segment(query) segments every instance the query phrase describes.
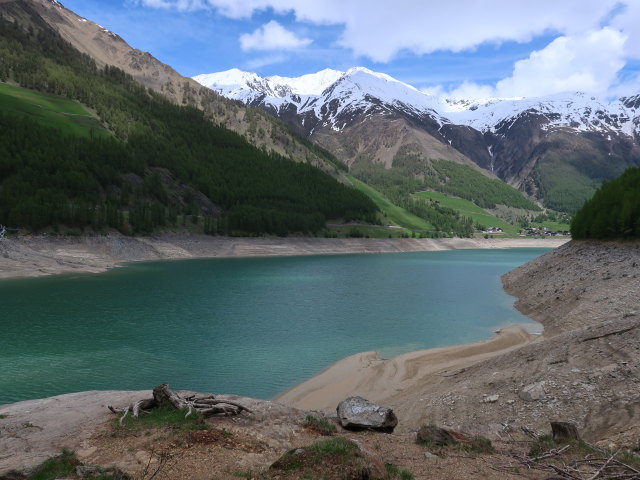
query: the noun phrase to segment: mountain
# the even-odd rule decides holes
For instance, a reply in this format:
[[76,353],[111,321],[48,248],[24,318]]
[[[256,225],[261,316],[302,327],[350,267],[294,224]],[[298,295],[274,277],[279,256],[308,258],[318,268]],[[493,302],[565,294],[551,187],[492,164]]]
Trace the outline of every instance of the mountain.
[[627,167],[640,164],[640,95],[609,101],[599,99],[579,92],[532,99],[490,99],[482,101],[453,100],[424,93],[387,75],[356,67],[344,72],[324,71],[294,79],[279,77],[262,78],[255,74],[235,70],[194,77],[197,81],[223,95],[263,109],[288,123],[294,130],[331,151],[352,167],[363,162],[382,164],[390,170],[409,152],[418,157],[428,166],[429,159],[444,159],[481,168],[555,209],[572,212],[577,210],[602,182],[616,177]]
[[115,66],[131,76],[139,83],[161,94],[177,105],[187,105],[203,110],[208,118],[242,135],[260,149],[274,152],[292,159],[308,162],[330,173],[336,173],[333,161],[317,148],[310,148],[308,143],[292,134],[288,127],[280,122],[275,122],[260,109],[249,109],[238,103],[216,94],[190,78],[182,76],[172,68],[158,60],[149,53],[133,48],[119,35],[88,19],[79,16],[56,0],[3,0],[0,4],[0,15],[6,19],[24,24],[40,25],[52,29],[77,50],[93,59],[99,67]]
[[199,83],[209,87],[225,97],[233,97],[239,100],[241,96],[241,90],[249,93],[258,92],[271,97],[282,97],[292,94],[308,94],[319,95],[322,91],[341,77],[343,72],[330,69],[325,69],[314,74],[310,74],[295,78],[275,76],[263,78],[254,73],[246,72],[236,69],[231,69],[225,72],[199,75],[192,78]]
[[[177,104],[116,66],[99,64],[92,56],[73,47],[39,12],[58,14],[82,24],[90,24],[68,13],[58,2],[46,0],[0,2],[0,196],[0,224],[19,229],[58,231],[78,234],[86,230],[104,232],[111,228],[126,234],[148,234],[161,229],[229,234],[264,234],[315,233],[324,229],[327,218],[375,222],[377,209],[367,196],[303,161],[297,161],[249,143],[245,137],[211,121],[207,109],[232,102],[226,99],[202,109]],[[236,110],[246,118],[263,118],[282,132],[287,133],[283,123],[239,105]],[[295,141],[310,156],[320,149],[288,133],[287,142]],[[202,88],[204,98],[218,99],[217,95]],[[117,35],[101,31],[115,42],[122,43]]]

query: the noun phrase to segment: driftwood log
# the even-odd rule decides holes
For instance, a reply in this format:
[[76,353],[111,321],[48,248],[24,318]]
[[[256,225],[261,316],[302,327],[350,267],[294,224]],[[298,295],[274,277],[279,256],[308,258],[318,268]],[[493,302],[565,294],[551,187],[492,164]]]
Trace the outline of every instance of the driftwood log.
[[140,400],[122,408],[108,406],[109,410],[116,414],[121,414],[120,425],[129,413],[133,418],[137,418],[142,414],[148,413],[152,409],[167,405],[171,405],[178,410],[186,410],[185,419],[195,411],[206,417],[219,415],[224,416],[232,416],[237,415],[244,411],[252,413],[249,409],[237,403],[227,400],[222,400],[216,399],[214,395],[202,396],[193,395],[188,397],[182,397],[170,389],[168,384],[163,384],[153,388],[153,398]]

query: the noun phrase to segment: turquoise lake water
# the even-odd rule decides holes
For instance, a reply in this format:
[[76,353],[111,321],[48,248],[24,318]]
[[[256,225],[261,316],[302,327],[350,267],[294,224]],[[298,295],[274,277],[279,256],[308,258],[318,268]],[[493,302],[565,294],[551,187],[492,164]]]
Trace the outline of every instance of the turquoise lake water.
[[149,389],[166,381],[172,388],[270,398],[313,375],[339,359],[358,352],[376,350],[384,357],[419,349],[472,342],[490,338],[496,329],[517,322],[532,331],[541,331],[541,326],[518,313],[512,306],[514,299],[501,290],[500,275],[544,253],[548,249],[514,249],[506,250],[470,250],[414,253],[263,258],[210,259],[138,263],[99,274],[78,274],[0,281],[0,404],[70,392],[99,389]]

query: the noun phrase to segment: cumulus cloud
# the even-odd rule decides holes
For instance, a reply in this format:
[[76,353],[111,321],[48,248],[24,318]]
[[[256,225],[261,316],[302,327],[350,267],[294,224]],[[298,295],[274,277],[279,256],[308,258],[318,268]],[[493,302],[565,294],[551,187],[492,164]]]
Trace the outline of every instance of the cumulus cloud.
[[[475,1],[467,0],[450,0],[446,2],[425,2],[421,0],[396,0],[392,2],[372,2],[368,0],[324,0],[320,2],[316,0],[130,0],[146,6],[156,8],[173,8],[183,11],[210,9],[230,18],[238,19],[251,17],[256,12],[272,11],[277,14],[293,13],[298,21],[321,25],[343,25],[342,33],[337,41],[340,46],[351,49],[355,54],[380,62],[387,62],[404,50],[420,54],[443,50],[456,52],[474,48],[486,42],[498,43],[509,41],[526,42],[538,35],[554,32],[570,36],[600,27],[603,21],[610,20],[612,26],[631,36],[627,48],[640,58],[640,2],[633,0],[540,0],[534,2],[521,2],[510,0]],[[614,18],[610,19],[612,12],[616,12]]]
[[610,26],[618,29],[628,35],[628,39],[625,46],[625,54],[631,58],[640,59],[640,2],[636,1],[628,1],[618,13],[611,21]]
[[450,96],[457,98],[524,97],[535,97],[570,91],[580,91],[602,95],[610,95],[612,85],[616,85],[618,73],[626,64],[624,55],[626,35],[610,27],[579,35],[558,37],[543,49],[532,52],[528,58],[516,62],[511,76],[498,81],[495,86],[480,85],[472,82],[466,82],[451,92]]
[[246,18],[258,11],[270,10],[278,14],[293,13],[297,20],[314,24],[343,25],[343,30],[337,42],[340,46],[350,49],[357,55],[367,57],[378,62],[388,62],[403,50],[423,54],[441,50],[460,51],[473,48],[486,42],[529,41],[535,36],[551,31],[569,35],[598,27],[601,21],[619,4],[619,0],[538,0],[534,2],[522,2],[510,0],[494,0],[487,2],[464,0],[450,0],[446,2],[430,2],[425,4],[424,0],[396,0],[392,2],[373,2],[365,0],[274,0],[140,0],[144,5],[165,7],[172,5],[179,9],[209,8],[231,18]]
[[[477,97],[545,95],[570,90],[612,94],[614,87],[622,91],[638,80],[622,79],[620,72],[630,58],[640,58],[640,0],[539,0],[532,2],[505,0],[478,1],[470,0],[450,0],[443,2],[416,0],[395,0],[391,2],[372,2],[368,0],[189,0],[131,0],[159,8],[175,8],[180,10],[211,9],[224,16],[235,19],[248,18],[259,12],[274,15],[292,15],[296,21],[312,25],[330,25],[339,28],[333,45],[349,50],[357,57],[365,57],[379,63],[387,63],[407,52],[420,55],[441,51],[459,52],[472,50],[482,45],[510,42],[528,42],[543,35],[557,38],[544,48],[531,53],[529,57],[515,63],[511,76],[489,86],[466,81],[451,94]],[[305,47],[312,42],[306,38],[300,38],[273,20],[252,33],[241,36],[242,50],[270,50]]]
[[503,96],[513,96],[517,95],[536,96],[567,91],[583,91],[591,93],[605,93],[611,84],[615,81],[617,74],[625,65],[624,55],[625,35],[609,27],[582,35],[569,37],[565,36],[557,38],[542,50],[532,52],[529,58],[516,62],[512,76],[497,83],[496,89]]
[[242,51],[261,50],[287,50],[303,48],[312,43],[312,40],[308,38],[299,38],[292,32],[286,29],[280,24],[274,20],[263,25],[250,34],[244,34],[240,36],[240,43]]

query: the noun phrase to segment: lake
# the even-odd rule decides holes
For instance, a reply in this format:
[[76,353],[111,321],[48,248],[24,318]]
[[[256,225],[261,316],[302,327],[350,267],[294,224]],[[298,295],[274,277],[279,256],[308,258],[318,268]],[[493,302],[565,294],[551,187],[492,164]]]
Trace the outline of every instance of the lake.
[[473,342],[490,338],[495,330],[516,322],[535,332],[543,328],[513,309],[514,299],[501,290],[500,275],[544,253],[549,249],[509,249],[505,250],[467,250],[414,253],[189,260],[135,263],[100,274],[70,274],[30,279],[0,280],[0,404],[85,390],[148,389],[166,381],[175,389],[270,398],[315,374],[337,360],[362,351],[378,350],[383,358],[418,349]]

